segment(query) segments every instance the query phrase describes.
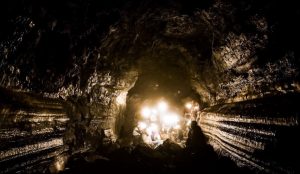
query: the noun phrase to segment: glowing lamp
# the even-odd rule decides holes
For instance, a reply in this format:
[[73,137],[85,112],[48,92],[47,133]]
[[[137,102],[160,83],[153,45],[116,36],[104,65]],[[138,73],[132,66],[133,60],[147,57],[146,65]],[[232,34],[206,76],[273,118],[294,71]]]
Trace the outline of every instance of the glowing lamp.
[[162,101],[160,101],[157,106],[159,111],[161,112],[165,112],[168,108],[168,104],[166,102]]
[[185,106],[187,109],[191,109],[192,107],[192,103],[186,103]]
[[149,107],[144,107],[143,109],[142,107],[141,114],[144,118],[148,118],[151,114],[151,109],[147,108]]

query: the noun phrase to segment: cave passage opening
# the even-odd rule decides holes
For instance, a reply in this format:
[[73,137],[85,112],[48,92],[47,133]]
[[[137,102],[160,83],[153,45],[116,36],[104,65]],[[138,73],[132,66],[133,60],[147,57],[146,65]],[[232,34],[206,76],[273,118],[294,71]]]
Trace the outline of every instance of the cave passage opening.
[[139,75],[133,87],[128,91],[126,99],[126,107],[123,120],[118,134],[121,139],[128,139],[135,144],[145,143],[154,147],[156,147],[164,142],[162,141],[169,139],[183,146],[187,138],[190,122],[196,119],[200,109],[200,97],[196,91],[193,88],[190,82],[190,77],[187,70],[187,67],[179,63],[172,57],[165,56],[166,57],[156,57],[149,59],[143,57],[139,63]]

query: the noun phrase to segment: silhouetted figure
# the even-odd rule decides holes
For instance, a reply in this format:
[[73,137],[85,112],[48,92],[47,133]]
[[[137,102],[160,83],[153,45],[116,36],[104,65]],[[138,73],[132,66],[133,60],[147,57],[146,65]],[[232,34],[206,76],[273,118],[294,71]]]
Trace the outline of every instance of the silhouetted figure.
[[201,129],[198,125],[196,121],[192,121],[191,124],[191,126],[188,134],[188,138],[186,142],[186,147],[189,152],[193,154],[196,153],[200,153],[205,152],[205,151],[207,148],[207,140]]

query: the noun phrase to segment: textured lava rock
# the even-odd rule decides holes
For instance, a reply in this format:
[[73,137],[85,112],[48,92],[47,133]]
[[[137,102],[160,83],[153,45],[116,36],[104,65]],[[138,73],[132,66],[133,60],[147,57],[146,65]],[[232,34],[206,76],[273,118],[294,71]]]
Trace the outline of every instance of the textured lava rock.
[[[137,104],[144,102],[152,94],[157,96],[164,95],[179,107],[188,96],[199,102],[202,107],[212,107],[207,111],[216,113],[214,119],[219,118],[219,108],[226,107],[228,103],[245,101],[272,96],[295,95],[299,92],[299,37],[299,10],[294,2],[278,1],[250,2],[233,0],[227,1],[218,0],[214,1],[189,2],[174,0],[156,1],[152,0],[138,1],[133,0],[129,1],[116,0],[110,1],[50,1],[39,2],[10,0],[9,2],[0,2],[0,19],[2,27],[0,29],[0,84],[1,88],[30,92],[25,95],[37,94],[47,97],[49,101],[43,100],[31,107],[48,106],[50,101],[66,102],[66,105],[57,104],[68,116],[67,131],[63,131],[65,138],[64,144],[70,145],[71,154],[97,148],[101,141],[112,142],[122,134],[122,127],[126,127],[126,136],[131,133],[136,121]],[[5,124],[30,129],[33,124],[26,122],[19,126],[14,122],[6,121],[7,116],[0,123],[2,132],[13,131],[12,127],[6,130]],[[8,102],[5,91],[0,97],[1,113],[6,113]],[[265,165],[259,165],[250,161],[246,164],[270,171]],[[16,107],[9,110],[13,117],[19,118]],[[20,97],[26,94],[15,92],[11,95]],[[248,114],[234,110],[233,115]],[[271,113],[265,113],[266,119],[274,117]],[[29,111],[25,110],[23,114],[27,119]],[[246,137],[245,143],[251,146],[251,142]],[[23,102],[18,97],[14,103]],[[288,117],[281,112],[282,119]],[[258,160],[267,161],[259,156]],[[226,138],[233,137],[227,133]],[[250,118],[258,119],[251,114]],[[212,129],[213,125],[205,125]],[[216,136],[211,136],[213,142]],[[298,119],[299,112],[295,114]],[[292,169],[282,171],[294,171]]]

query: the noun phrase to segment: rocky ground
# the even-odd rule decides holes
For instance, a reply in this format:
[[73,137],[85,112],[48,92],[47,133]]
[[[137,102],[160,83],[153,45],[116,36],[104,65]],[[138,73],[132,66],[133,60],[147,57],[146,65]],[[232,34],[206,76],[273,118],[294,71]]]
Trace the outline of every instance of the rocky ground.
[[141,145],[133,147],[127,147],[115,149],[107,152],[86,153],[74,156],[70,159],[66,166],[65,170],[61,172],[62,174],[85,173],[141,173],[149,174],[162,173],[228,173],[254,173],[248,169],[246,169],[237,167],[235,163],[228,158],[220,156],[213,151],[212,147],[207,145],[206,151],[201,153],[190,153],[186,148],[182,148],[178,145],[171,142],[165,141],[165,143],[157,148],[153,149],[145,145]]

